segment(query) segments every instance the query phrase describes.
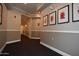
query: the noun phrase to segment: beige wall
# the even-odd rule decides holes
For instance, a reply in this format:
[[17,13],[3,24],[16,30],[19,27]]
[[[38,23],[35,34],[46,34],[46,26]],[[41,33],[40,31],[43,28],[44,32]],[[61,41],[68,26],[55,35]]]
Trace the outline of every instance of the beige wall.
[[19,12],[11,10],[8,10],[8,12],[7,16],[8,14],[7,18],[8,22],[7,20],[7,41],[12,41],[21,39],[20,38],[20,31],[21,19],[21,14]]
[[[35,31],[40,29],[40,27],[41,21],[40,23],[41,19],[39,18],[33,18],[32,21],[32,31]],[[39,23],[39,27],[38,25]]]
[[[8,14],[7,19],[8,19],[7,24],[7,28],[8,32],[10,30],[18,30],[19,31],[20,30],[21,18],[21,14],[19,12],[11,10],[8,10],[8,12],[7,16]],[[16,19],[15,17],[16,15]]]
[[6,30],[7,26],[7,9],[5,5],[3,3],[3,9],[2,20],[2,24],[0,26],[0,30]]
[[3,3],[3,11],[2,20],[2,24],[0,26],[0,50],[6,42],[6,34],[7,22],[7,9]]

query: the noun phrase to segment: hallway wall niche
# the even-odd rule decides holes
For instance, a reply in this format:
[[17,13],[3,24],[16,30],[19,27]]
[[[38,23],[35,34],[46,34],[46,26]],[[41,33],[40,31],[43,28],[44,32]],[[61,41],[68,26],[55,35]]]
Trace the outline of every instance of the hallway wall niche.
[[40,24],[41,26],[40,22],[41,18],[36,16],[29,17],[25,15],[21,15],[21,26],[23,26],[23,33],[21,33],[32,39],[39,39],[40,35],[39,31],[40,29]]
[[30,34],[30,28],[31,18],[25,15],[21,15],[21,26],[23,27],[21,35],[22,34],[23,34],[27,36],[28,38]]

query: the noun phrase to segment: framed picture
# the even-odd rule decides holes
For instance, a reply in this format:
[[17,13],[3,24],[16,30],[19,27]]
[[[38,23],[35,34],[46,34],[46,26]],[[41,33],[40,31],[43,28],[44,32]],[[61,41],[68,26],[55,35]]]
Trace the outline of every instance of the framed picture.
[[3,10],[2,12],[3,8],[3,7],[1,3],[0,4],[0,24],[2,24],[2,14]]
[[76,22],[79,21],[79,3],[72,3],[72,22]]
[[55,25],[56,23],[56,11],[55,11],[49,14],[49,24],[51,25]]
[[59,9],[58,10],[58,15],[57,13],[58,17],[58,24],[67,23],[69,22],[69,5],[63,7]]
[[48,15],[47,15],[43,17],[43,24],[44,26],[48,25]]

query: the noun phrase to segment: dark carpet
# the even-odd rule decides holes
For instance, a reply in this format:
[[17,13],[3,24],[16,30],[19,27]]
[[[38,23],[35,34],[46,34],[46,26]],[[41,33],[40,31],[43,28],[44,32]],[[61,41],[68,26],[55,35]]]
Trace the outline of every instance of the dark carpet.
[[62,56],[60,54],[56,53],[56,52],[51,50],[44,46],[40,44],[40,40],[36,40],[30,39],[27,37],[23,35],[21,35],[21,41],[19,42],[14,43],[10,44],[6,44],[8,45],[4,48],[3,53],[5,53],[0,56]]

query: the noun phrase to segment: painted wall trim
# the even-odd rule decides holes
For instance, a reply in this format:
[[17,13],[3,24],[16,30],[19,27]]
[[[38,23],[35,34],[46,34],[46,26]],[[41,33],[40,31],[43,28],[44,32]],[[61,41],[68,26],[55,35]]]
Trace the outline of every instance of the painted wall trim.
[[12,29],[8,29],[5,31],[19,31],[21,30]]
[[63,31],[59,30],[31,30],[34,31],[45,32],[54,32],[65,33],[79,33],[79,31],[65,31],[61,30]]
[[43,31],[41,30],[30,30],[33,31]]
[[61,31],[57,30],[59,31],[55,30],[47,30],[42,32],[54,32],[65,33],[79,33],[79,31]]
[[19,30],[14,29],[10,29],[4,30],[6,29],[0,29],[0,31],[21,31]]
[[30,37],[30,39],[41,39],[38,37]]
[[0,53],[2,53],[3,49],[4,49],[6,45],[5,43],[1,49],[0,48]]
[[64,56],[72,56],[60,50],[48,45],[42,42],[39,43],[46,47],[60,54]]
[[41,39],[38,37],[33,37],[29,36],[24,33],[22,34],[30,38],[31,39]]
[[5,29],[0,29],[0,31],[8,31]]
[[17,40],[6,42],[6,44],[9,44],[21,41],[21,39],[20,39],[18,40]]

